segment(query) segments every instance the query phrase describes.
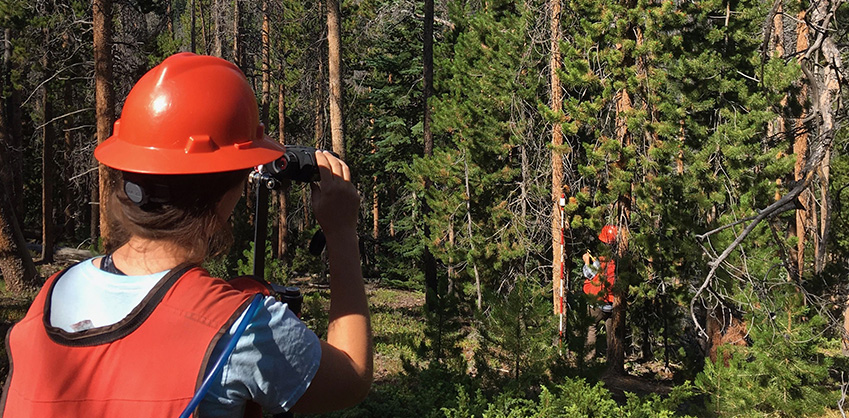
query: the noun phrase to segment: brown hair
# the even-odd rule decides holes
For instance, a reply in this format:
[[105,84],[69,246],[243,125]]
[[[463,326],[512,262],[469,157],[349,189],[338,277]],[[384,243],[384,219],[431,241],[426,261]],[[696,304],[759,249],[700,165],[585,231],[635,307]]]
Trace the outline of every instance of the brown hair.
[[[226,253],[233,240],[231,227],[227,219],[221,219],[217,214],[218,205],[226,193],[242,184],[249,170],[232,171],[203,174],[179,175],[158,175],[121,172],[124,181],[119,181],[112,198],[117,201],[119,210],[110,213],[121,237],[119,246],[127,242],[131,236],[135,236],[146,239],[166,241],[188,250],[189,262],[200,263],[209,256],[217,256]],[[152,195],[149,202],[138,204],[131,201],[124,189],[124,185],[127,180],[142,187],[147,193]]]

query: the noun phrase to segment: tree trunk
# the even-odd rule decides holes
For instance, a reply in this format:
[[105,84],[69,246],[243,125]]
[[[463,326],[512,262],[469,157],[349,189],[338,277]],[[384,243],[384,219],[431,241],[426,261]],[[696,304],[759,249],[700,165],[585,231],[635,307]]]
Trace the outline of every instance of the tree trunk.
[[[796,157],[796,163],[794,167],[794,180],[798,181],[802,179],[807,158],[808,144],[808,129],[803,122],[808,113],[805,109],[808,98],[808,86],[803,84],[796,99],[803,109],[802,114],[798,116],[795,128],[796,135],[794,139],[793,150]],[[795,264],[797,272],[797,279],[801,280],[804,273],[804,264],[806,240],[806,227],[810,220],[808,215],[808,211],[804,209],[797,209],[795,215],[795,229],[794,233],[797,238],[797,246],[795,252]],[[809,29],[805,21],[805,11],[801,11],[798,16],[796,31],[796,52],[803,52],[809,48]],[[806,191],[799,196],[799,200],[804,208],[810,208],[810,193]]]
[[[69,184],[64,184],[64,187],[60,186],[62,191],[63,213],[64,217],[63,222],[63,230],[68,231],[72,237],[75,236],[77,221],[77,206],[75,200],[73,191]],[[64,144],[65,156],[69,155],[71,151],[75,149],[74,138],[72,131],[72,118],[66,117],[63,122],[64,140]],[[63,89],[63,102],[65,109],[70,109],[74,104],[73,84],[69,81],[65,81]],[[70,36],[66,36],[66,42],[69,42]],[[65,47],[70,47],[69,43]]]
[[[429,102],[433,89],[433,29],[434,7],[433,0],[425,0],[424,5],[423,50],[423,76],[424,80],[423,91],[423,150],[424,158],[430,158],[433,154],[433,140],[431,122],[431,111]],[[426,304],[431,313],[437,309],[439,296],[436,260],[429,248],[425,245],[422,262],[424,267],[426,291]],[[427,242],[430,236],[430,228],[427,221],[431,210],[426,200],[432,186],[431,178],[424,176],[424,191],[422,195],[422,204],[423,234]],[[479,281],[477,286],[479,290]]]
[[210,54],[210,50],[209,45],[210,44],[206,18],[207,14],[204,9],[204,1],[200,0],[197,6],[200,17],[200,25],[201,39],[203,42],[203,54],[208,55]]
[[[608,373],[621,375],[625,373],[624,365],[626,341],[626,315],[628,304],[626,286],[614,286],[614,303],[612,315],[608,321],[607,336],[607,350],[606,357]],[[621,194],[616,204],[617,221],[619,230],[616,241],[617,247],[612,250],[616,253],[617,278],[622,279],[621,273],[628,248],[628,227],[630,220],[632,194]],[[625,115],[633,109],[631,98],[627,90],[623,89],[616,97],[616,135],[623,149],[631,144],[632,138],[627,126]],[[620,158],[616,163],[621,170],[625,170],[629,164],[624,155],[620,153]]]
[[223,57],[222,44],[222,19],[223,11],[221,1],[223,0],[212,0],[212,17],[211,15],[213,26],[213,41],[212,55],[221,58]]
[[269,117],[271,80],[270,73],[270,27],[268,7],[268,0],[262,0],[262,19],[261,42],[261,56],[262,76],[261,99],[261,112],[260,117],[267,130],[269,129]]
[[195,36],[196,28],[196,11],[195,0],[191,0],[189,7],[190,7],[190,52],[196,53],[196,34]]
[[36,267],[26,247],[26,243],[11,205],[7,197],[5,184],[0,184],[0,271],[6,284],[6,291],[15,294],[37,287],[39,279]]
[[174,38],[173,22],[172,13],[172,4],[171,0],[166,0],[166,28],[169,35],[172,41]]
[[[823,62],[828,63],[822,69],[817,80],[817,90],[819,94],[815,108],[820,112],[818,135],[834,137],[834,133],[839,127],[837,123],[839,112],[845,112],[845,105],[835,106],[835,102],[840,95],[841,90],[840,73],[843,60],[834,37],[834,30],[826,33],[825,38],[821,44],[821,54]],[[815,274],[821,274],[825,268],[831,219],[830,166],[833,140],[829,140],[826,148],[822,151],[824,155],[818,171],[820,192],[820,220],[819,230],[814,232],[820,235],[815,249]],[[833,2],[819,2],[813,12],[814,21],[823,26],[828,25]]]
[[[42,245],[41,262],[53,262],[54,254],[55,230],[53,213],[54,199],[55,165],[54,161],[55,133],[53,125],[53,107],[49,93],[50,82],[43,82],[42,89],[43,123],[42,130],[43,143],[42,156],[42,193],[41,197],[42,209],[41,217],[42,223]],[[41,60],[45,77],[49,77],[51,65],[46,49]],[[49,32],[45,29],[45,44],[49,44]]]
[[240,10],[241,12],[240,0],[235,0],[234,3],[233,34],[233,61],[237,66],[242,67],[241,57],[242,53],[241,49],[242,47],[240,37]]
[[328,58],[329,102],[332,149],[341,159],[345,160],[345,144],[343,134],[342,99],[341,50],[340,4],[338,0],[327,0]]
[[552,259],[553,267],[552,271],[553,311],[554,315],[566,314],[563,311],[565,304],[561,303],[561,295],[565,272],[565,260],[564,247],[561,242],[564,234],[562,230],[565,223],[561,218],[562,214],[559,205],[560,198],[563,194],[563,158],[562,154],[563,138],[562,125],[559,119],[562,112],[562,96],[560,80],[557,72],[561,67],[561,56],[560,49],[561,33],[560,26],[561,0],[549,0],[551,48],[549,69],[550,83],[550,102],[549,106],[558,119],[552,124],[551,149],[551,168],[552,172],[551,193],[551,231]]
[[[101,143],[111,135],[112,126],[114,122],[114,107],[115,103],[113,85],[111,41],[112,33],[112,0],[94,0],[93,4],[95,87],[95,100],[97,143]],[[116,173],[102,164],[99,167],[99,218],[100,235],[103,246],[107,251],[113,250],[114,244],[108,215],[110,198],[115,182]]]
[[[473,226],[470,203],[471,199],[466,199],[467,219],[467,231],[471,252],[474,253],[475,251],[474,239],[472,226]],[[472,261],[473,270],[475,281],[475,288],[477,297],[476,302],[477,309],[480,311],[482,308],[482,293],[480,277],[476,262]],[[469,182],[468,157],[464,155],[464,166],[465,174],[464,178],[465,182],[465,188],[466,196],[471,196]]]
[[[18,157],[9,146],[11,141],[9,130],[7,100],[0,102],[0,176],[3,180],[0,184],[0,272],[6,284],[7,292],[18,293],[29,287],[36,287],[38,273],[31,257],[26,248],[26,243],[17,220],[15,209],[9,198],[8,187],[14,184],[6,181],[13,166],[10,161]],[[0,78],[0,91],[4,91],[8,84],[8,74],[3,74]],[[8,71],[10,62],[8,58],[3,61],[7,64],[4,70]],[[10,40],[10,30],[5,30],[6,40]]]
[[8,153],[9,158],[0,170],[3,174],[2,180],[4,184],[11,185],[7,196],[18,219],[23,216],[23,176],[22,117],[20,104],[21,102],[20,91],[11,84],[12,62],[12,30],[7,27],[4,31],[4,67],[1,82],[10,93],[0,105],[1,108],[5,103],[5,120],[6,124],[5,141],[0,141],[0,151]]
[[[278,232],[277,237],[277,247],[276,258],[282,259],[288,254],[288,237],[289,233],[288,226],[288,219],[287,196],[286,191],[282,191],[277,194],[278,215],[277,228]],[[283,63],[281,63],[278,90],[278,118],[279,122],[278,139],[281,144],[285,144],[285,90],[283,68]]]
[[[725,308],[715,308],[707,317],[706,332],[708,336],[708,347],[707,352],[708,356],[712,362],[716,363],[718,359],[718,351],[720,347],[724,345],[739,346],[746,346],[747,342],[746,337],[748,333],[745,322]],[[730,352],[723,355],[723,365],[727,367],[731,356]]]

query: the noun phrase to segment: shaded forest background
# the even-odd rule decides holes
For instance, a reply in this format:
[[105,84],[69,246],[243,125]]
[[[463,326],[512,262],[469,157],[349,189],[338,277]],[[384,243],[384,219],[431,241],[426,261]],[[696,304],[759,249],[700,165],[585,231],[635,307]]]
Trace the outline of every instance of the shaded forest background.
[[[423,291],[423,334],[397,382],[377,387],[374,395],[347,416],[605,416],[610,415],[789,416],[841,414],[849,382],[849,276],[849,133],[846,122],[849,9],[844,0],[601,0],[451,1],[363,0],[359,1],[233,0],[0,0],[3,55],[0,71],[0,267],[7,297],[30,298],[59,247],[105,251],[117,240],[105,219],[110,173],[92,159],[94,146],[107,137],[129,89],[141,75],[170,54],[185,50],[235,61],[255,88],[267,133],[285,143],[333,149],[348,161],[361,194],[360,238],[366,276],[382,287]],[[266,276],[277,282],[323,273],[322,262],[306,250],[317,227],[310,217],[306,189],[297,185],[272,197]],[[582,295],[581,256],[586,250],[617,261],[614,311],[600,331],[597,347],[586,346],[590,302]],[[236,242],[230,256],[207,263],[211,272],[225,277],[250,272],[253,203],[250,189],[234,219]],[[601,377],[633,375],[645,364],[655,364],[653,378],[675,387],[668,397],[612,399],[598,383]],[[616,244],[607,247],[596,238],[602,225],[618,226]]]

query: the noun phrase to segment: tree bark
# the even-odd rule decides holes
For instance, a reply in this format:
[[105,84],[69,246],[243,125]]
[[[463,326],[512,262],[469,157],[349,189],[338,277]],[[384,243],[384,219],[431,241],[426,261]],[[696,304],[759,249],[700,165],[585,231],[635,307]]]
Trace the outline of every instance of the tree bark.
[[340,5],[338,0],[327,0],[328,58],[329,105],[332,149],[341,159],[345,160],[345,144],[343,134],[342,99],[341,53],[341,28]]
[[[37,278],[38,274],[32,258],[26,248],[26,243],[19,225],[13,204],[9,198],[8,187],[14,183],[6,181],[13,166],[10,161],[18,157],[9,146],[11,141],[9,132],[8,101],[2,100],[0,104],[0,174],[3,180],[0,184],[0,272],[6,284],[7,292],[18,293],[28,288],[37,286]],[[9,82],[8,73],[0,75],[0,91],[4,91]],[[10,59],[6,57],[4,70],[9,71]],[[10,32],[7,28],[5,33],[6,40],[10,40]]]
[[[288,253],[288,237],[289,233],[288,222],[287,191],[282,191],[277,194],[278,216],[277,224],[278,228],[276,258],[283,259]],[[283,71],[283,63],[281,63],[280,71],[281,75],[279,79],[278,90],[278,118],[279,122],[278,139],[281,144],[285,144],[285,89]]]
[[5,184],[0,184],[0,270],[6,285],[6,290],[11,293],[17,294],[37,287],[39,279],[36,267],[26,247],[26,243],[11,205],[7,197]]
[[1,83],[5,85],[10,93],[4,100],[5,108],[5,120],[6,124],[5,141],[0,141],[0,151],[6,152],[9,157],[6,162],[0,170],[4,184],[11,185],[7,196],[17,217],[23,217],[23,183],[22,118],[20,104],[21,100],[20,91],[11,84],[12,63],[12,31],[9,27],[4,32],[4,65]]
[[195,53],[197,52],[196,45],[196,9],[195,0],[191,0],[189,5],[190,9],[190,52]]
[[[796,100],[802,106],[803,112],[798,117],[795,129],[796,134],[793,145],[793,151],[796,157],[796,163],[794,167],[794,180],[798,181],[802,179],[807,158],[808,144],[808,130],[803,121],[808,113],[805,109],[808,98],[808,86],[803,84]],[[799,281],[804,273],[804,264],[806,240],[806,227],[809,222],[808,210],[802,209],[797,209],[795,215],[795,229],[794,234],[797,238],[797,245],[795,253],[795,263],[798,276]],[[796,29],[796,53],[806,51],[809,46],[809,29],[805,20],[806,11],[802,10],[798,16],[798,23]],[[805,208],[810,207],[810,193],[806,191],[799,196],[799,200]]]
[[241,57],[242,53],[242,48],[240,36],[240,19],[241,11],[240,0],[234,0],[234,8],[233,31],[233,61],[237,66],[242,67]]
[[[68,231],[72,237],[75,235],[77,222],[76,218],[77,212],[77,206],[75,200],[73,191],[69,184],[65,184],[63,188],[60,186],[62,191],[63,217],[63,230]],[[68,117],[63,119],[64,143],[65,156],[75,149],[74,138],[72,131],[72,119]],[[75,105],[74,101],[73,84],[68,80],[64,82],[63,91],[63,105],[66,110]],[[64,48],[68,48],[71,46],[70,41],[70,36],[65,35],[65,43]]]
[[[608,322],[607,337],[607,350],[606,357],[608,373],[620,375],[625,374],[624,363],[625,358],[626,318],[628,303],[626,286],[613,286],[614,302],[613,311]],[[631,202],[632,194],[622,193],[616,204],[617,221],[619,231],[615,242],[617,247],[613,249],[616,255],[617,278],[622,279],[623,262],[627,256],[628,240],[628,233],[627,228],[630,222]],[[631,134],[628,130],[625,114],[633,109],[631,97],[627,90],[623,89],[616,97],[616,132],[617,138],[623,148],[630,146],[632,140]],[[625,156],[620,153],[620,158],[616,163],[622,171],[627,168],[628,162]]]
[[[94,0],[93,4],[95,83],[95,102],[97,142],[101,143],[111,135],[112,126],[114,122],[115,103],[113,86],[112,59],[111,47],[112,41],[112,0]],[[107,251],[111,251],[114,245],[109,218],[109,201],[115,182],[116,173],[102,164],[99,167],[99,218],[100,235],[104,247]]]
[[171,0],[166,0],[166,28],[172,41],[174,38],[173,22],[172,13],[172,4]]
[[557,72],[561,67],[561,54],[560,49],[561,33],[560,26],[561,0],[549,0],[551,48],[549,66],[550,88],[550,102],[549,106],[558,119],[552,124],[551,143],[551,168],[552,172],[551,189],[551,220],[552,270],[553,310],[554,315],[564,314],[565,304],[561,302],[561,291],[565,291],[562,287],[565,274],[565,260],[564,247],[561,242],[564,235],[562,228],[566,223],[561,219],[562,214],[559,205],[560,198],[563,194],[563,158],[562,154],[563,138],[562,124],[559,119],[562,112],[562,96],[560,79]]
[[[433,140],[431,124],[431,111],[429,102],[433,89],[433,27],[434,5],[433,0],[425,0],[424,5],[423,50],[423,152],[425,159],[433,156]],[[439,295],[436,261],[428,246],[425,246],[422,259],[425,274],[426,296],[426,304],[429,310],[433,312],[438,306]],[[425,240],[429,242],[430,232],[428,221],[431,210],[426,199],[432,187],[432,180],[426,175],[424,181],[424,191],[422,195],[422,205],[423,233]],[[479,290],[479,279],[477,287]]]
[[262,19],[261,42],[261,64],[262,70],[261,105],[261,121],[268,130],[269,124],[270,92],[271,87],[270,66],[270,27],[268,7],[268,0],[262,0]]
[[213,42],[212,55],[221,58],[223,57],[222,53],[222,21],[221,23],[223,12],[221,2],[221,0],[212,0],[212,17],[211,15],[213,26]]
[[[55,163],[54,164],[55,133],[53,123],[49,121],[53,120],[53,106],[49,92],[50,82],[44,82],[42,86],[42,102],[43,116],[42,137],[43,141],[42,156],[42,176],[41,180],[42,190],[41,200],[42,206],[41,218],[42,222],[42,243],[41,262],[52,262],[54,257],[55,229],[53,213],[54,201]],[[51,65],[47,50],[45,50],[42,60],[42,65],[45,77],[49,77]],[[45,45],[49,44],[49,31],[45,30]]]

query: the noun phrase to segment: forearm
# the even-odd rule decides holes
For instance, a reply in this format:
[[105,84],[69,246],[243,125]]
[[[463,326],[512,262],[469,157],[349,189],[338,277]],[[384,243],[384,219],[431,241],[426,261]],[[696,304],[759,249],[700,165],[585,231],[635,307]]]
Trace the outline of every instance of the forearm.
[[335,233],[327,237],[327,249],[329,257],[331,284],[331,299],[327,339],[327,343],[347,354],[361,379],[371,382],[373,370],[373,359],[372,336],[369,311],[362,274],[358,241],[355,230]]

